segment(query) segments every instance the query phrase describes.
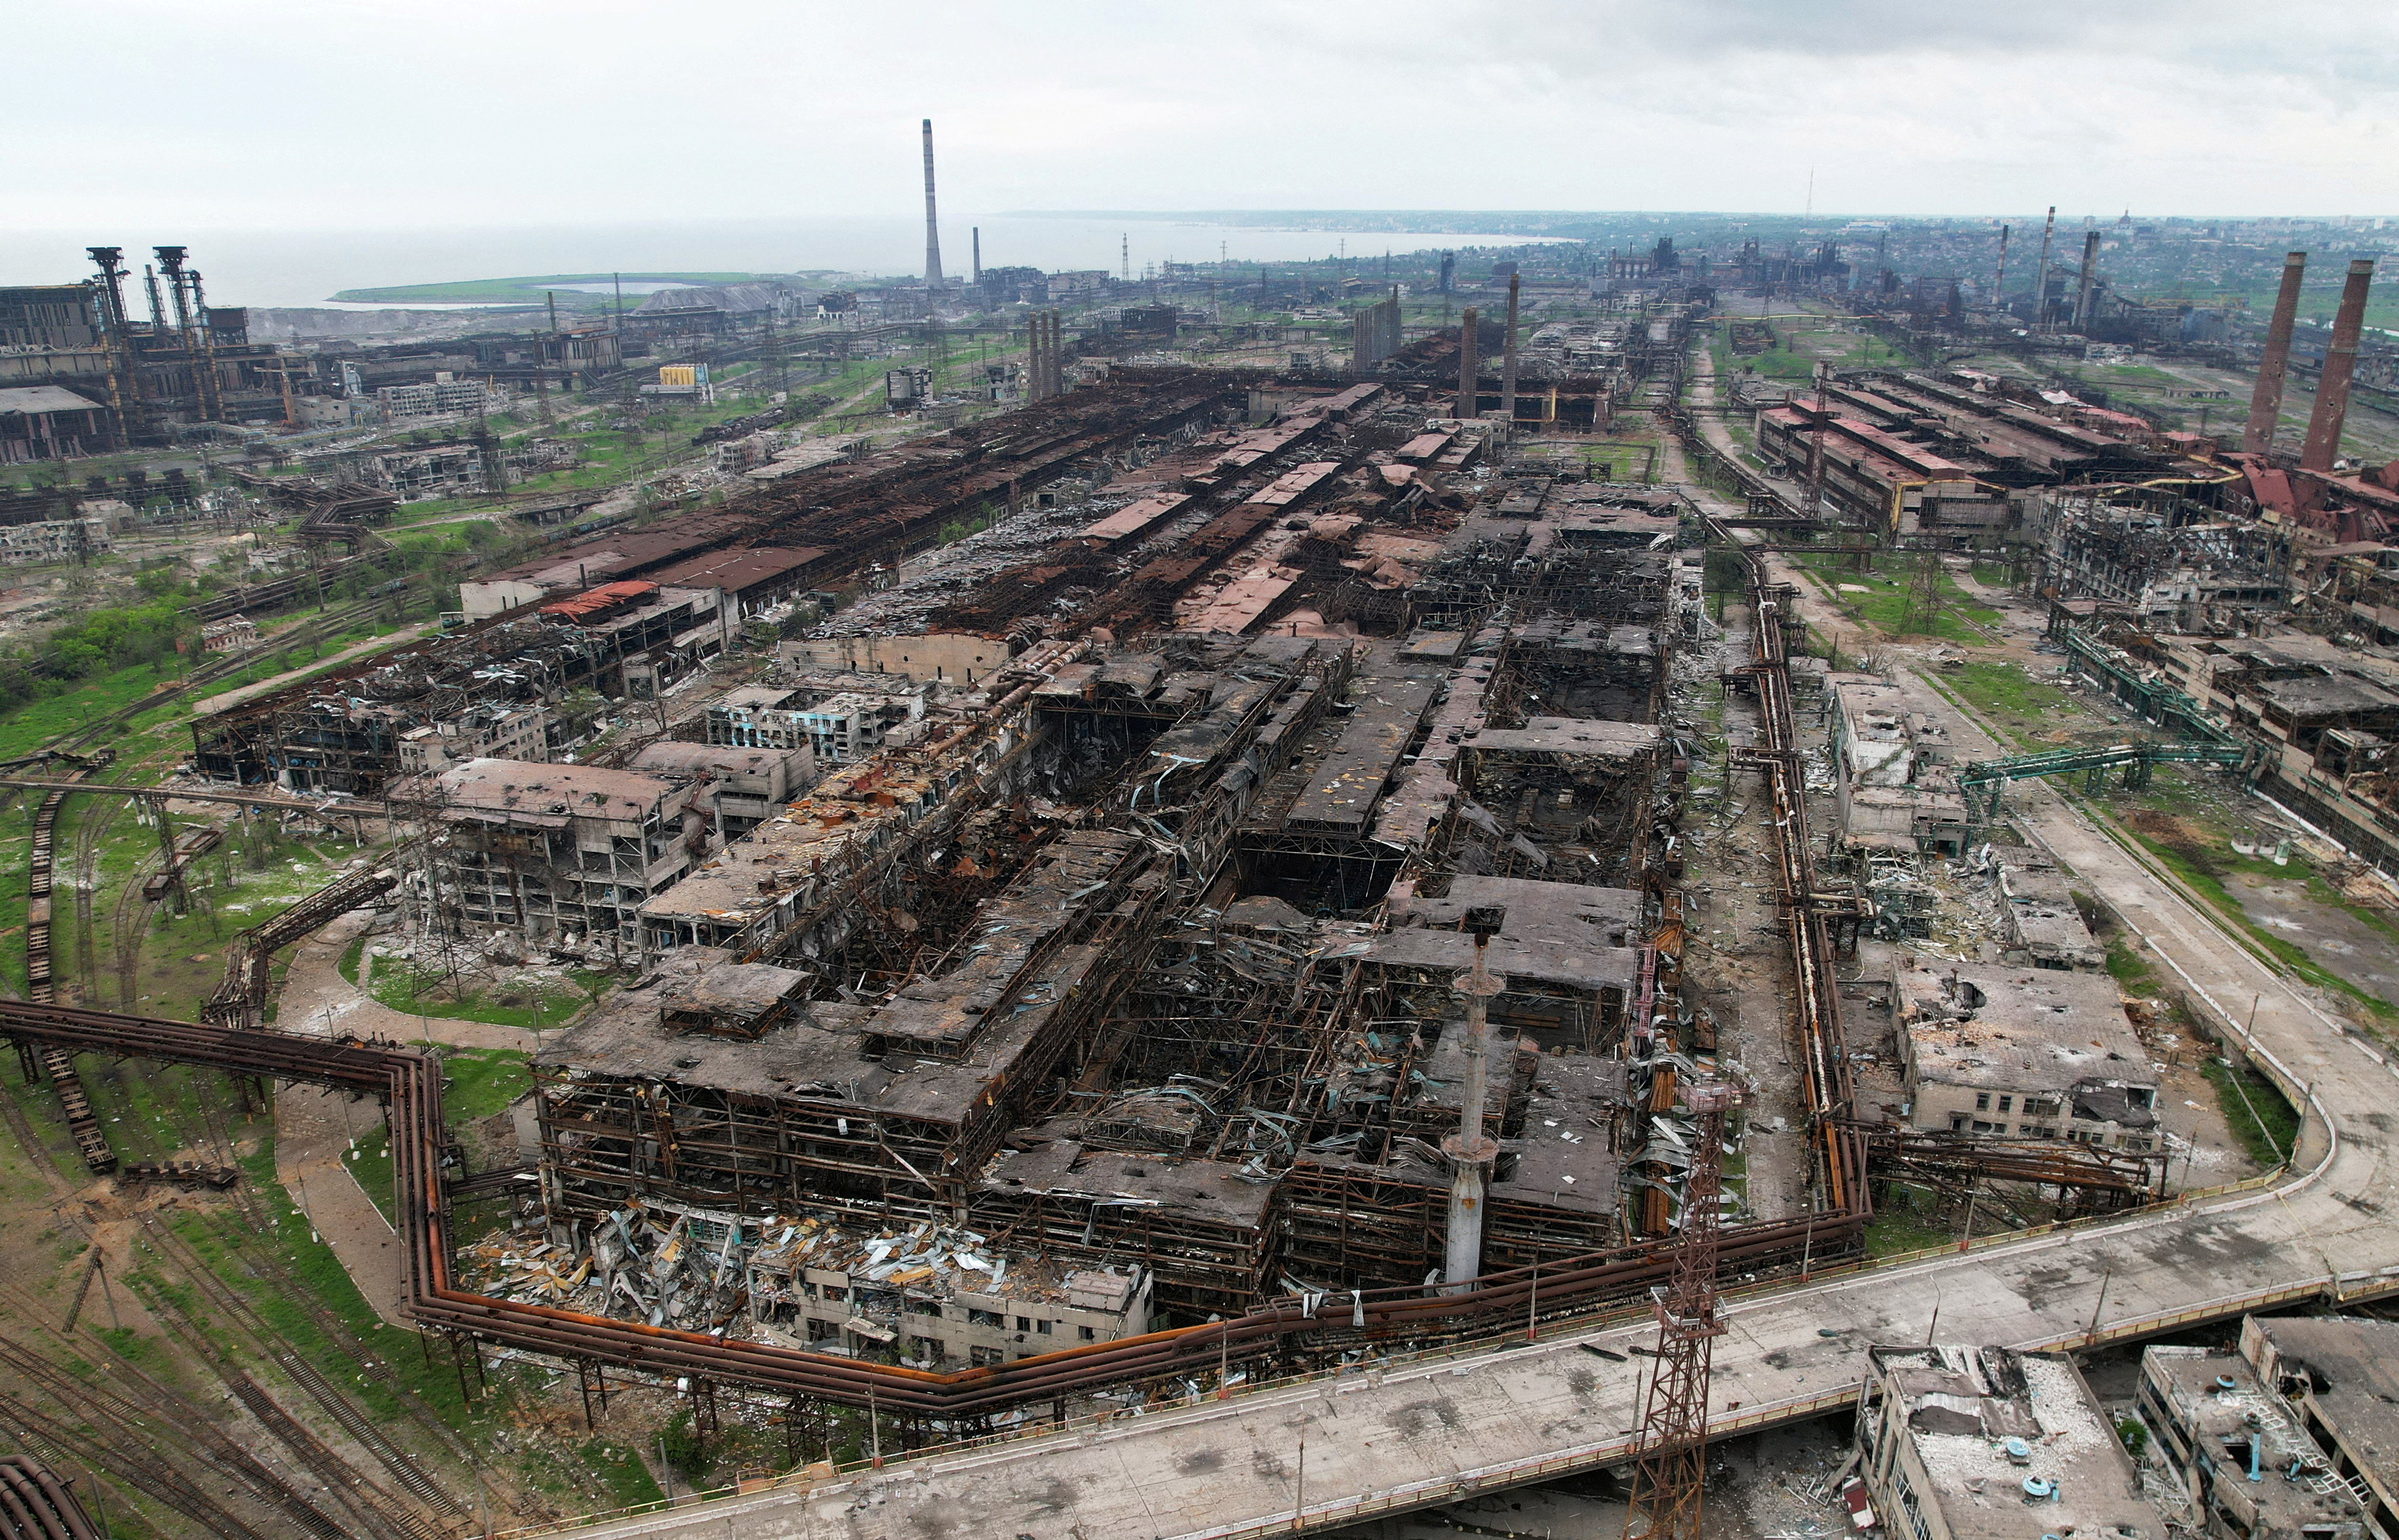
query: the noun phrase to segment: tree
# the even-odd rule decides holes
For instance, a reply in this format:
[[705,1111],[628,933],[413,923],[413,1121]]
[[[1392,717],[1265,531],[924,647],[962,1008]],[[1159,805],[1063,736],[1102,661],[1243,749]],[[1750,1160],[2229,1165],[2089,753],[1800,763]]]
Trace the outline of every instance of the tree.
[[596,691],[585,686],[564,693],[555,704],[555,712],[569,739],[580,739],[589,732],[591,724],[607,707],[607,700]]
[[1903,630],[1926,635],[1937,634],[1939,618],[1943,603],[1944,566],[1937,553],[1926,552],[1921,555],[1912,579],[1904,613]]

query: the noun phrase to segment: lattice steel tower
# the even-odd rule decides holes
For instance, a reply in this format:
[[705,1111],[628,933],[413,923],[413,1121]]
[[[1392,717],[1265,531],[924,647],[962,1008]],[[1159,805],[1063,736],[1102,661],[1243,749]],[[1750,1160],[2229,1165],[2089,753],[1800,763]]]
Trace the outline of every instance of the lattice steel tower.
[[1658,1302],[1659,1340],[1643,1404],[1624,1540],[1698,1540],[1706,1469],[1705,1446],[1713,1339],[1723,1332],[1716,1315],[1722,1150],[1727,1113],[1738,1100],[1737,1088],[1723,1081],[1688,1084],[1682,1098],[1694,1116],[1693,1150],[1685,1184],[1682,1228],[1672,1279]]

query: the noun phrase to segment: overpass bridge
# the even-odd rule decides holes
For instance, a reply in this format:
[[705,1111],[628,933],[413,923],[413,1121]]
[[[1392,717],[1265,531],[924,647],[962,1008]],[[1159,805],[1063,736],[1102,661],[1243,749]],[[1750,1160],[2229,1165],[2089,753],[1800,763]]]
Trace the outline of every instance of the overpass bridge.
[[[2034,833],[2152,944],[2216,1032],[2237,1047],[2255,998],[2253,1058],[2305,1112],[2294,1159],[2273,1177],[2125,1219],[2098,1221],[1849,1269],[1811,1282],[1728,1296],[1710,1395],[1711,1428],[1723,1435],[1823,1415],[1854,1400],[1869,1345],[1940,1338],[2031,1347],[2098,1345],[2297,1302],[2349,1302],[2399,1292],[2399,1226],[2391,1222],[2398,1077],[2384,1055],[2223,935],[2156,872],[2053,798],[2024,814]],[[948,1451],[579,1527],[595,1540],[775,1540],[839,1536],[844,1540],[1115,1540],[1119,1537],[1241,1540],[1321,1529],[1619,1463],[1629,1457],[1648,1325],[1599,1322],[1577,1331],[1371,1365],[1209,1402]]]

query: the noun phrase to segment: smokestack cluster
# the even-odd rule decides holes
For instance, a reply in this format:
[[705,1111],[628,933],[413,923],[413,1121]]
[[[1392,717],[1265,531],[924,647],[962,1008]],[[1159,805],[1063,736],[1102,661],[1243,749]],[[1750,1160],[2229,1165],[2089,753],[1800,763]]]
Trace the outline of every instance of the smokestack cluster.
[[926,234],[925,281],[929,289],[939,288],[944,283],[938,234],[932,125],[929,118],[922,121],[922,135]]
[[1026,392],[1028,401],[1049,400],[1063,393],[1063,339],[1059,310],[1033,311],[1028,317],[1028,343]]
[[2374,266],[2372,258],[2351,261],[2321,372],[2300,462],[2303,470],[2330,471],[2337,457]]
[[2260,363],[2242,441],[2244,452],[2269,455],[2277,429],[2291,343],[2307,256],[2306,252],[2288,252]]

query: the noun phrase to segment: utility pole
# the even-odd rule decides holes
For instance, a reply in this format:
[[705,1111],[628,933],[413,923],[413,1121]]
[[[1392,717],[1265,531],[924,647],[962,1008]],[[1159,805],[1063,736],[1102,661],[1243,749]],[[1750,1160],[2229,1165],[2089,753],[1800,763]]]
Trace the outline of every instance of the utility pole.
[[1644,1397],[1624,1540],[1698,1540],[1706,1475],[1706,1436],[1713,1339],[1724,1331],[1716,1316],[1722,1146],[1727,1115],[1739,1096],[1733,1084],[1717,1081],[1688,1084],[1682,1098],[1694,1117],[1691,1161],[1686,1175],[1681,1227],[1672,1280],[1656,1306],[1660,1337]]

